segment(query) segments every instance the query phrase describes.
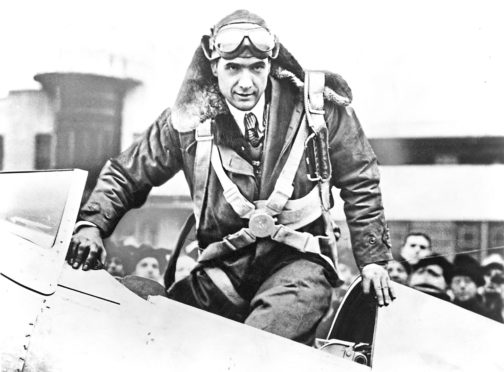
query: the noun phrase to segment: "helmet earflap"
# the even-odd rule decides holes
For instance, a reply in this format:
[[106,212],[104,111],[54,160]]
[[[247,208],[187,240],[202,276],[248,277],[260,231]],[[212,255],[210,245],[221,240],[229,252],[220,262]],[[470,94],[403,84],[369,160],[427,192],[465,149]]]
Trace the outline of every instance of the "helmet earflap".
[[203,35],[201,39],[201,47],[203,51],[206,58],[210,61],[211,61],[216,59],[220,57],[216,56],[212,57],[212,50],[210,46],[210,38],[212,38],[208,35]]

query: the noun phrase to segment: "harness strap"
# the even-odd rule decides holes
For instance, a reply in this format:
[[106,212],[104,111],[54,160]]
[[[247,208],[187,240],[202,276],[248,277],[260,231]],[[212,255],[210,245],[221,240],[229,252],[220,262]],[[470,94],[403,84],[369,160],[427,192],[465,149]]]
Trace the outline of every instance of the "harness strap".
[[303,119],[298,130],[295,140],[290,151],[289,156],[276,182],[275,187],[266,204],[267,209],[274,211],[273,215],[280,214],[291,197],[294,190],[293,182],[304,153],[304,144],[308,136],[308,129],[306,123],[306,119]]
[[[270,215],[277,215],[281,213],[292,195],[294,189],[293,182],[304,153],[304,144],[308,135],[308,131],[305,120],[303,120],[297,133],[288,158],[276,183],[272,193],[265,204],[261,204]],[[211,164],[222,186],[224,197],[238,215],[242,218],[250,218],[253,213],[256,209],[255,205],[247,200],[240,192],[238,188],[229,178],[225,172],[222,165],[222,161],[219,155],[218,146],[214,145],[211,157]]]
[[324,210],[330,210],[330,179],[332,171],[329,156],[328,131],[324,116],[325,115],[323,94],[325,86],[325,76],[323,72],[317,71],[306,71],[305,76],[305,83],[304,96],[306,116],[309,125],[314,132],[316,139],[314,146],[316,166],[320,196]]
[[217,267],[204,267],[203,269],[210,279],[216,284],[218,288],[226,297],[234,305],[238,307],[244,307],[248,305],[246,301],[240,296],[234,287],[231,281],[224,271]]
[[[295,230],[305,226],[314,221],[321,216],[322,212],[320,205],[320,199],[318,187],[314,187],[308,194],[301,198],[293,200],[289,200],[285,205],[281,213],[276,216],[276,222],[279,224],[285,225]],[[257,209],[264,209],[268,200],[260,200],[254,202]]]
[[223,193],[224,197],[238,215],[242,218],[249,218],[255,208],[254,204],[247,200],[241,193],[235,183],[231,181],[224,171],[218,148],[214,143],[212,150],[211,159],[212,166],[220,182],[223,189]]
[[203,203],[206,195],[210,166],[210,157],[212,150],[213,136],[211,130],[211,120],[208,119],[196,128],[196,134],[195,138],[197,142],[195,157],[194,170],[193,206],[194,215],[196,220],[196,229],[199,225]]
[[305,76],[305,87],[304,91],[305,107],[307,114],[308,123],[315,133],[319,133],[322,129],[326,128],[326,124],[324,118],[325,113],[324,108],[323,92],[325,87],[325,76],[323,72],[317,71],[306,71]]
[[[235,233],[227,236],[221,241],[212,243],[202,250],[197,262],[205,262],[220,257],[225,254],[244,248],[256,242],[256,237],[250,233],[250,228],[243,228]],[[320,239],[327,239],[326,237],[320,236],[314,236],[310,233],[297,231],[283,225],[276,225],[276,231],[269,237],[275,241],[287,245],[303,253],[307,253],[321,254]]]

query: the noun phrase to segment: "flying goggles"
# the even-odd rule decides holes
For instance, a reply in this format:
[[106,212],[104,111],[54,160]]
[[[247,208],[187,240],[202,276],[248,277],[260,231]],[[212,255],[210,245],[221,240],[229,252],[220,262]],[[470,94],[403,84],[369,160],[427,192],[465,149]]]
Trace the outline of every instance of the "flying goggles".
[[215,34],[209,37],[208,42],[208,50],[203,43],[205,54],[210,61],[219,57],[227,59],[235,58],[241,55],[247,48],[256,58],[264,58],[269,57],[273,59],[277,57],[279,48],[276,37],[267,29],[258,25],[250,23],[236,23],[221,27]]

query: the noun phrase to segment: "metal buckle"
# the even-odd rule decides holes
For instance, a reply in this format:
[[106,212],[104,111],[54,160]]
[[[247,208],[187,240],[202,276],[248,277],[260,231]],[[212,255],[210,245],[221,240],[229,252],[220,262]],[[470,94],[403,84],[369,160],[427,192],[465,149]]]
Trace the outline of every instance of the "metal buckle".
[[256,237],[263,238],[272,235],[276,231],[275,220],[272,216],[263,211],[258,211],[252,215],[249,220],[249,229],[252,234]]

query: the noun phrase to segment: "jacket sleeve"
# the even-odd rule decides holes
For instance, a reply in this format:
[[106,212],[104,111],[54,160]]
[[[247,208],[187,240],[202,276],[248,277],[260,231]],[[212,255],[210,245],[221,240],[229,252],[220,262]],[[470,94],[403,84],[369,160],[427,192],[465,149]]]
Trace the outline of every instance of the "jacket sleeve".
[[94,223],[101,231],[102,237],[108,237],[113,231],[119,221],[126,212],[132,208],[138,208],[144,203],[152,187],[161,185],[172,177],[181,168],[182,162],[179,140],[176,132],[171,125],[170,110],[166,109],[136,142],[118,156],[107,161],[101,172],[96,185],[88,200],[81,209],[79,215],[79,220]]
[[340,195],[344,202],[344,209],[350,232],[353,251],[357,265],[361,268],[367,264],[392,260],[389,231],[386,225],[381,193],[379,185],[380,177],[376,157],[352,108],[330,104],[326,104],[326,120],[329,130],[330,159],[332,167],[332,185],[340,189]]

